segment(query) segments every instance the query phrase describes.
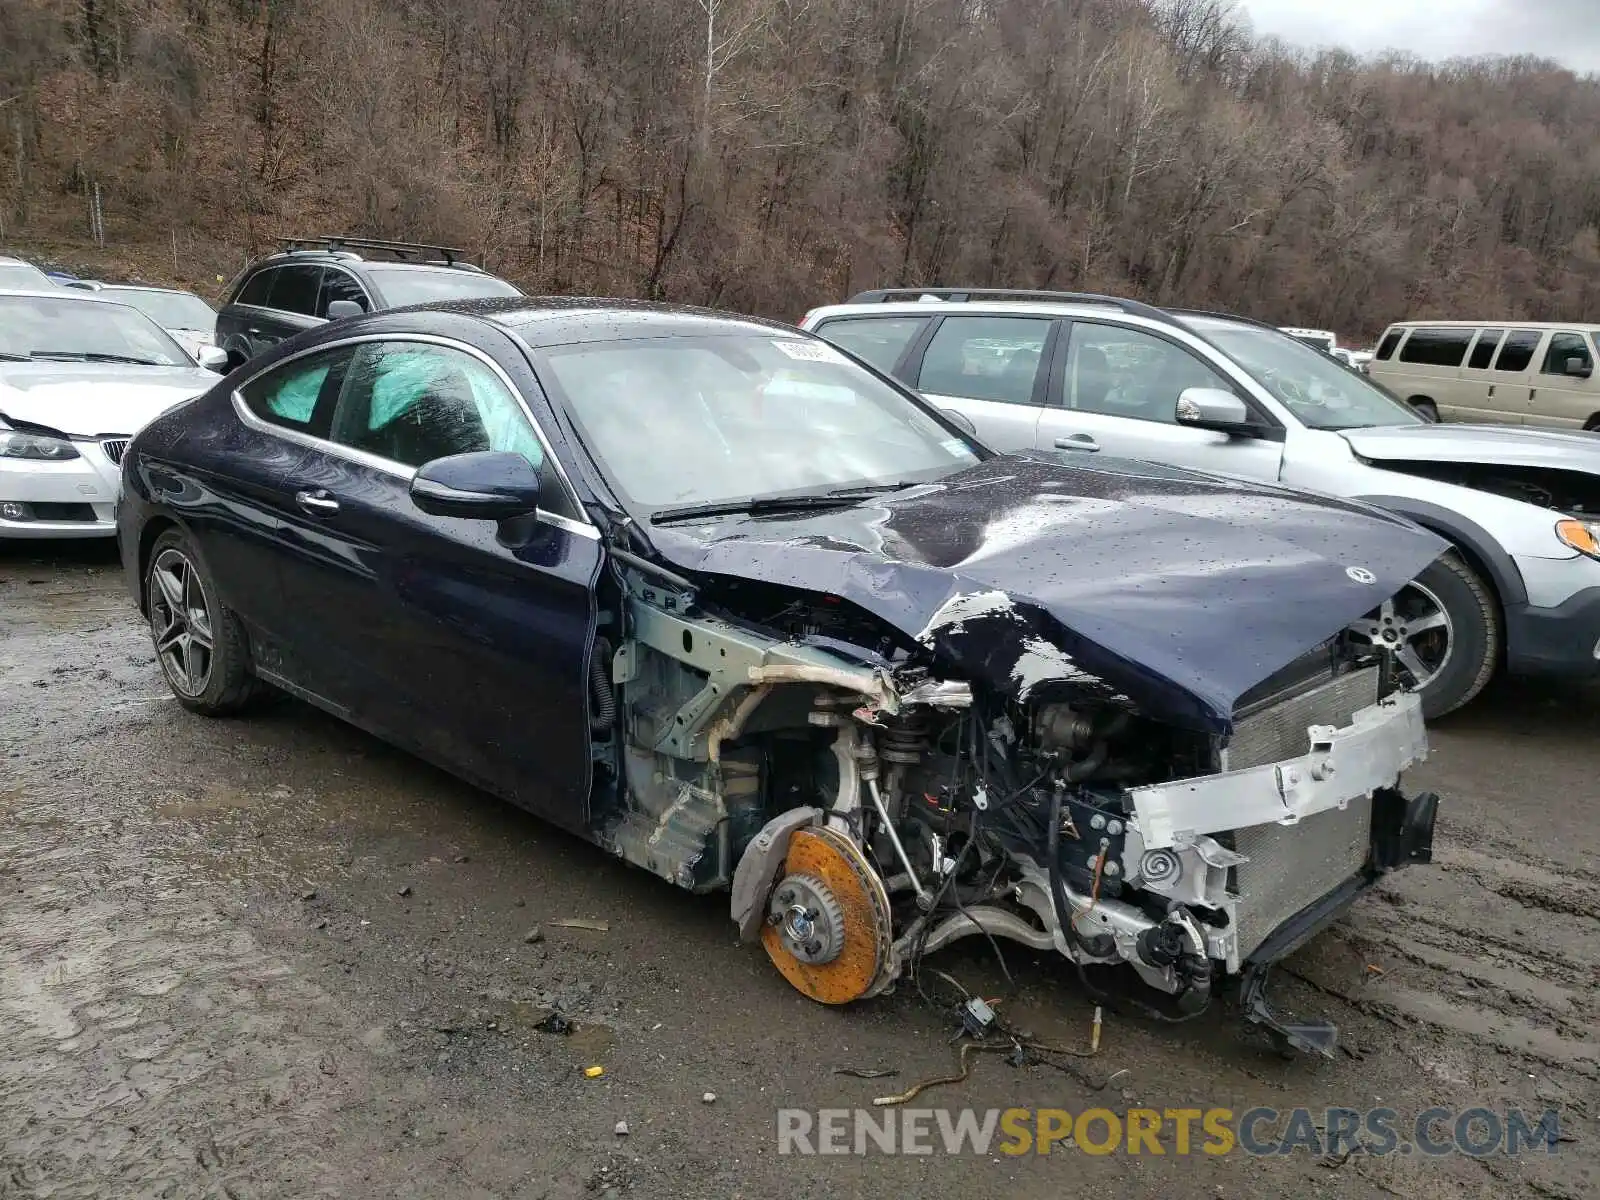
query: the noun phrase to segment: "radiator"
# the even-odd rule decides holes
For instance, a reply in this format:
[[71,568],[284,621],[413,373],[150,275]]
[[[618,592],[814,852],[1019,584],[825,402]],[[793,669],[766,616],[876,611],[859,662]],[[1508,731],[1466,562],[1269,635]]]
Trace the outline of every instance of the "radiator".
[[[1367,860],[1370,844],[1371,798],[1353,799],[1344,810],[1330,810],[1305,818],[1293,826],[1269,824],[1233,830],[1234,849],[1251,860],[1235,868],[1235,889],[1238,894],[1238,953],[1245,959],[1283,922],[1357,873]],[[1346,674],[1277,703],[1239,722],[1222,759],[1224,770],[1236,770],[1302,756],[1311,748],[1306,730],[1310,725],[1346,726],[1356,711],[1377,702],[1378,670],[1374,668]]]

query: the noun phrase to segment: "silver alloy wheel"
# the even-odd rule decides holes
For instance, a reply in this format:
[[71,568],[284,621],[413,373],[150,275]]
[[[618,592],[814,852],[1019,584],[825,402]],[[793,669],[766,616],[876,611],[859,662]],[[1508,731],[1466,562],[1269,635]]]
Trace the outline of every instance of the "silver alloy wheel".
[[1391,652],[1416,689],[1424,687],[1442,671],[1449,660],[1455,644],[1453,623],[1442,602],[1432,590],[1413,581],[1373,613],[1347,626],[1348,631],[1377,647]]
[[203,694],[210,679],[213,657],[213,625],[207,596],[194,564],[181,550],[170,547],[159,553],[151,568],[149,590],[150,623],[157,656],[171,688],[192,700]]

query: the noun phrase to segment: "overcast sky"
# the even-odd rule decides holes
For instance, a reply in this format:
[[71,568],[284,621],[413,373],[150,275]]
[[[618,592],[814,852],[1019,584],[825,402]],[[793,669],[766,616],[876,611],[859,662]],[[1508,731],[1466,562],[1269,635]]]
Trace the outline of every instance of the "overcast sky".
[[1364,55],[1395,47],[1431,61],[1465,55],[1529,53],[1553,59],[1579,72],[1600,72],[1600,0],[1240,0],[1257,33],[1305,47],[1340,46]]

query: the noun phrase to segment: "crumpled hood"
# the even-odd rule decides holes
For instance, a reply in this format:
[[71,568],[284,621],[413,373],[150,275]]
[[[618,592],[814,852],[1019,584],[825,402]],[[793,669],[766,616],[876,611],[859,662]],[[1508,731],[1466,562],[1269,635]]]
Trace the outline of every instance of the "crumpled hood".
[[1370,506],[1140,462],[1102,460],[1092,468],[1021,456],[1001,456],[946,480],[839,510],[754,518],[724,518],[652,530],[658,552],[681,569],[784,585],[845,598],[931,648],[950,672],[1022,698],[1041,683],[1064,679],[1133,704],[1151,716],[1199,730],[1227,733],[1238,698],[1381,603],[1447,549],[1442,539]]
[[1441,423],[1339,431],[1360,457],[1376,461],[1408,461],[1554,468],[1600,474],[1600,433],[1532,427]]
[[30,363],[0,363],[0,417],[50,428],[73,436],[132,435],[165,411],[184,400],[201,394],[219,381],[216,374],[197,367],[161,367],[120,364],[34,362]]

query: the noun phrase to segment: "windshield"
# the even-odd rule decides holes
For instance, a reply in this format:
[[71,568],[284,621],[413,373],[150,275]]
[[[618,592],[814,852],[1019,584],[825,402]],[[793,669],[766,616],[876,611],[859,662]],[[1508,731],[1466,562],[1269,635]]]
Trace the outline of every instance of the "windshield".
[[53,290],[56,286],[43,272],[25,263],[0,263],[0,289],[33,290]]
[[433,269],[368,265],[365,273],[372,278],[390,307],[472,298],[519,296],[521,292],[510,284],[491,275],[445,267]]
[[631,503],[648,509],[735,500],[778,493],[824,493],[841,487],[908,484],[935,480],[979,461],[981,452],[935,419],[914,400],[820,341],[780,336],[727,335],[581,343],[548,351],[550,369],[583,441],[614,487]]
[[203,299],[190,293],[174,291],[104,288],[98,293],[102,298],[129,305],[141,311],[165,329],[212,331],[215,325],[215,312]]
[[111,361],[168,366],[194,366],[193,362],[169,336],[140,312],[125,306],[96,299],[57,298],[0,294],[0,359]]
[[1329,430],[1425,423],[1414,412],[1373,385],[1366,377],[1341,365],[1336,359],[1310,348],[1294,337],[1268,329],[1209,318],[1187,318],[1187,323],[1230,357],[1278,399],[1308,428]]

